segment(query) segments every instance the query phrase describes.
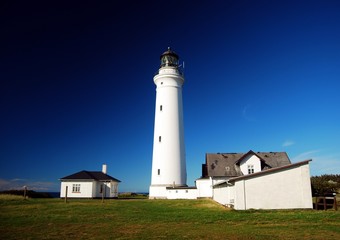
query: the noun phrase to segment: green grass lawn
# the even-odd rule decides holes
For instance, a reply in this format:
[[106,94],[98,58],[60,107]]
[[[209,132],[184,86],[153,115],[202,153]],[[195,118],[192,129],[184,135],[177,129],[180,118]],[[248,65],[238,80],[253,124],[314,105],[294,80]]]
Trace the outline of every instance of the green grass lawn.
[[105,200],[103,204],[101,200],[71,200],[67,203],[60,199],[32,199],[24,200],[20,198],[0,198],[0,239],[210,239],[340,239],[340,211],[291,210],[287,211],[235,211],[224,208],[211,200],[150,200],[146,199],[126,200]]

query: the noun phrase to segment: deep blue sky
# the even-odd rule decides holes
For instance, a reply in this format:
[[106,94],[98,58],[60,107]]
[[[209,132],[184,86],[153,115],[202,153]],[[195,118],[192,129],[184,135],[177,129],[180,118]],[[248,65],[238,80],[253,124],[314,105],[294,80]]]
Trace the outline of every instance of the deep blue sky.
[[188,178],[188,184],[193,185],[195,180],[201,176],[201,165],[205,160],[206,152],[286,151],[293,162],[312,158],[311,175],[340,173],[340,1],[224,1],[114,1],[99,3],[95,1],[84,1],[69,3],[58,1],[8,1],[0,5],[0,27],[1,31],[0,76],[0,189],[27,186],[32,189],[43,191],[59,191],[59,178],[83,170],[100,170],[103,163],[108,163],[108,174],[121,180],[120,191],[147,191],[150,183],[155,96],[155,86],[152,79],[159,66],[159,57],[170,45],[185,62],[185,84],[183,90],[185,134]]

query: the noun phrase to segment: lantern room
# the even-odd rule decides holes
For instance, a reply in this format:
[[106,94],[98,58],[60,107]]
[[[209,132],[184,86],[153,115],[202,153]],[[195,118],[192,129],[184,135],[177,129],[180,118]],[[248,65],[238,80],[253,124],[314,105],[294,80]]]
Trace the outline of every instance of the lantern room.
[[179,56],[173,51],[172,51],[169,46],[168,48],[169,49],[160,56],[161,63],[160,67],[178,67],[179,60]]

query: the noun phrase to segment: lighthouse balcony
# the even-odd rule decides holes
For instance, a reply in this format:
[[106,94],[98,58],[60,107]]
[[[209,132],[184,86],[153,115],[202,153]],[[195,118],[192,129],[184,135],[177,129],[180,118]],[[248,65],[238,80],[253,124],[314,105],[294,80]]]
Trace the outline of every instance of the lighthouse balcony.
[[182,68],[166,67],[164,67],[155,72],[154,76],[161,74],[178,74],[183,77],[184,77],[184,72]]

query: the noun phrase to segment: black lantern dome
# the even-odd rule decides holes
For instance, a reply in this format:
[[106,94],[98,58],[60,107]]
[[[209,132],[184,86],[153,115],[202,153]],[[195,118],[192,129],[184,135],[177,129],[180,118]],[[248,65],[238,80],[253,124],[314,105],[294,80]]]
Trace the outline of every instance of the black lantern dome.
[[168,46],[168,50],[163,53],[160,57],[161,63],[161,67],[169,67],[167,66],[174,67],[178,67],[179,60],[179,56],[173,51]]

